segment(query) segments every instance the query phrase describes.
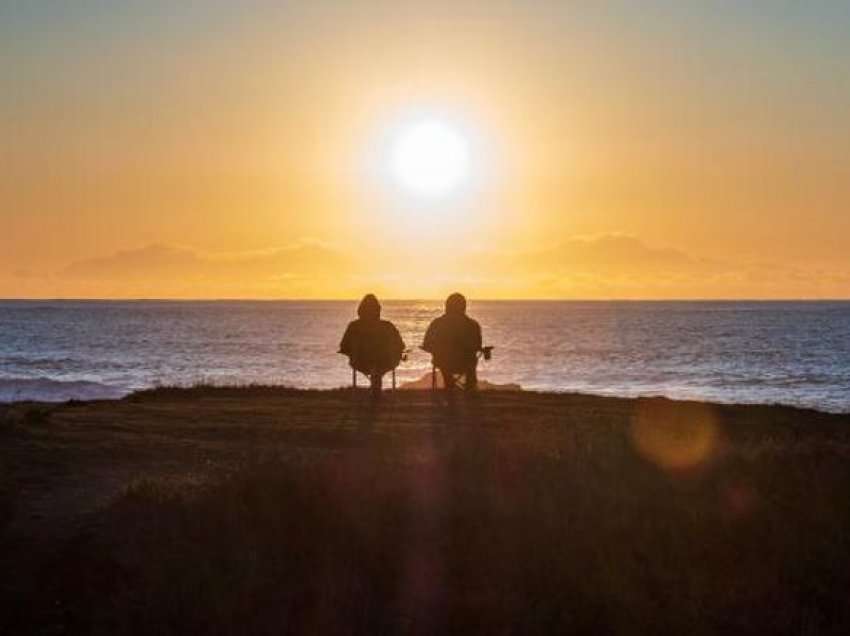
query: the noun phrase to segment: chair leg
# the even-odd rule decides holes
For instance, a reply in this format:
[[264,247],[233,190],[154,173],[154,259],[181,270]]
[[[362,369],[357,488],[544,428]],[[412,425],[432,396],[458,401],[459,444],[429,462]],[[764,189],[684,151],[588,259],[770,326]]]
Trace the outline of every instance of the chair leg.
[[357,388],[357,373],[356,369],[352,368],[352,386],[353,388]]
[[396,389],[396,370],[392,368],[392,390],[395,391]]
[[432,370],[431,374],[432,384],[431,389],[432,387],[432,391],[436,391],[436,369],[435,365],[432,364]]

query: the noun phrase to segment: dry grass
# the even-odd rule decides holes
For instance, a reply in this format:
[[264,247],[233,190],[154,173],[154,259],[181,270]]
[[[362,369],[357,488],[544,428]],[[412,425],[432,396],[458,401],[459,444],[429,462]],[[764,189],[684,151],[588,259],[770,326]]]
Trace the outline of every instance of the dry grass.
[[423,395],[400,395],[373,410],[344,392],[302,392],[256,387],[243,389],[158,390],[125,400],[52,413],[50,423],[66,431],[100,426],[120,414],[123,424],[109,435],[164,436],[170,431],[194,449],[254,448],[254,454],[209,470],[186,469],[163,476],[154,459],[109,507],[96,513],[86,532],[76,534],[45,564],[32,614],[16,624],[67,633],[139,634],[422,633],[753,634],[840,634],[850,630],[850,467],[848,418],[772,407],[725,407],[654,400],[631,401],[573,396],[495,394],[448,409]]

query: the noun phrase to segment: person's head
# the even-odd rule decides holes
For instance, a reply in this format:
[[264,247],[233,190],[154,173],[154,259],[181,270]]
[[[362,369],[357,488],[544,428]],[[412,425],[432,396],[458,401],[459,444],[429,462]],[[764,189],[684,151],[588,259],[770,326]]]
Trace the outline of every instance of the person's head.
[[445,313],[449,315],[463,315],[466,313],[467,303],[466,299],[461,293],[453,293],[446,299],[445,306]]
[[368,294],[364,296],[359,305],[357,311],[359,318],[364,319],[371,319],[375,320],[380,318],[381,306],[379,302],[374,294]]

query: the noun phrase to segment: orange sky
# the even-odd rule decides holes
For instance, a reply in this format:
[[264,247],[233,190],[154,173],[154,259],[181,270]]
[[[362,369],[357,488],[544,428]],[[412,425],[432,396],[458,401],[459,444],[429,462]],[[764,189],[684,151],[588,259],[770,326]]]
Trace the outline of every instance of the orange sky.
[[[682,3],[611,4],[607,9],[562,7],[562,3],[306,3],[282,9],[260,1],[239,6],[218,2],[176,9],[165,3],[125,3],[119,9],[84,1],[72,8],[39,2],[0,9],[0,92],[9,97],[0,104],[0,297],[356,297],[369,290],[393,297],[437,297],[456,288],[485,297],[598,298],[850,298],[850,51],[843,29],[850,14],[840,3],[713,9]],[[381,168],[392,132],[421,117],[438,118],[456,128],[469,143],[471,178],[449,196],[431,200],[402,191]]]

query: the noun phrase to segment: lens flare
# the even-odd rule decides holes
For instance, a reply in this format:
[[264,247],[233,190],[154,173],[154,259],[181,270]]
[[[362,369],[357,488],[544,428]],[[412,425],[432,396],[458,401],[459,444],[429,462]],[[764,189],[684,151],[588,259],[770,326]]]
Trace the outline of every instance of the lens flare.
[[678,471],[696,468],[706,463],[716,454],[719,440],[719,430],[717,421],[708,405],[693,403],[675,403],[664,400],[653,399],[638,401],[630,430],[630,437],[635,448],[640,455],[662,468],[671,471]]

